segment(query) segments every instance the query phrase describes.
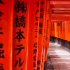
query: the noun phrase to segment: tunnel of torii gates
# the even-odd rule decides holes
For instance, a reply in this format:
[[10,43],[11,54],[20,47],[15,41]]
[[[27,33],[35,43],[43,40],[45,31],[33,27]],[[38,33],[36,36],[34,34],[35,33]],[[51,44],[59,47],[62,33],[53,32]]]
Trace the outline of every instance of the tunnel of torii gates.
[[[70,36],[69,38],[70,32],[69,28],[70,24],[69,22],[70,18],[70,0],[0,0],[0,70],[44,70],[45,68],[45,62],[47,61],[48,49],[50,39],[50,35],[58,38],[57,30],[57,28],[61,29],[60,28],[59,26],[61,25],[60,23],[62,23],[62,30],[62,34],[61,33],[60,33],[59,38],[61,38],[70,41]],[[53,30],[52,26],[55,25],[55,34],[54,32],[54,28]],[[69,36],[65,36],[66,33]],[[62,35],[63,35],[64,36],[60,36]],[[59,33],[60,31],[59,29]]]

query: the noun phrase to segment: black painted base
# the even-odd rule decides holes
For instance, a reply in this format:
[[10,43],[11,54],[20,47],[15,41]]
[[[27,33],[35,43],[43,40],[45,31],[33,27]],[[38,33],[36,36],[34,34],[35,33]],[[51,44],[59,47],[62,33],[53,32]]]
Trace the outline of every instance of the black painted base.
[[69,49],[70,49],[70,41],[65,40],[58,38],[51,36],[50,39],[51,42],[57,43]]

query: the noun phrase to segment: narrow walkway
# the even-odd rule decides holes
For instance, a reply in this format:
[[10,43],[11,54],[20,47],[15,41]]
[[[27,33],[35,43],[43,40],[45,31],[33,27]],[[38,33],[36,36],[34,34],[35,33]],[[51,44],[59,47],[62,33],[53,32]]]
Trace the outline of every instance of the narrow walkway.
[[50,43],[49,54],[50,57],[53,65],[54,66],[54,70],[70,70],[70,51],[68,49],[64,48],[61,46],[55,43]]

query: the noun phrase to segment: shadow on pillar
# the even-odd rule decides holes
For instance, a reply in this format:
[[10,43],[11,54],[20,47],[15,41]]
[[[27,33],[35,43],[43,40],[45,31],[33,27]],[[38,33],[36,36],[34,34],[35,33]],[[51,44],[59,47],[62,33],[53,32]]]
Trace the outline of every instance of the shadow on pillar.
[[53,67],[51,59],[49,55],[48,54],[47,61],[44,62],[44,70],[54,70],[54,67]]
[[47,66],[47,61],[45,61],[44,64],[44,70],[48,69],[47,68],[46,64]]

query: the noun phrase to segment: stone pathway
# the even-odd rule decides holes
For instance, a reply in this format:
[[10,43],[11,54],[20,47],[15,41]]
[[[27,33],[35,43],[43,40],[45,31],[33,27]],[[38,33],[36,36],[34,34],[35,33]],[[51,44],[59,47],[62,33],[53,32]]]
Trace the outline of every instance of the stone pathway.
[[[56,43],[50,43],[49,51],[49,55],[52,62],[52,64],[54,68],[54,70],[70,70],[70,51],[69,51],[58,44]],[[49,70],[51,69],[46,69]],[[49,66],[48,65],[48,67],[49,67]]]

